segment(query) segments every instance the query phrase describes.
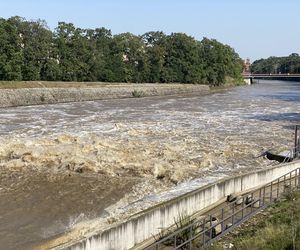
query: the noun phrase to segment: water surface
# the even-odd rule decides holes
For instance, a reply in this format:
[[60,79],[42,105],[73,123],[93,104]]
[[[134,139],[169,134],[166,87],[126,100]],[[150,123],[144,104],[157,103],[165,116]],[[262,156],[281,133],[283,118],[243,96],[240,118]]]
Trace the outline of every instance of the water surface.
[[[215,179],[261,168],[274,163],[255,157],[268,148],[279,147],[287,148],[293,146],[293,125],[300,122],[299,98],[300,94],[300,82],[260,81],[260,84],[235,88],[204,96],[179,96],[140,98],[20,107],[0,109],[0,244],[5,249],[22,249],[44,241],[68,230],[79,221],[116,215],[117,211],[124,213],[135,208],[136,201],[140,199],[149,205],[172,196],[165,191],[171,187],[173,193],[186,191]],[[154,195],[163,191],[161,196]]]

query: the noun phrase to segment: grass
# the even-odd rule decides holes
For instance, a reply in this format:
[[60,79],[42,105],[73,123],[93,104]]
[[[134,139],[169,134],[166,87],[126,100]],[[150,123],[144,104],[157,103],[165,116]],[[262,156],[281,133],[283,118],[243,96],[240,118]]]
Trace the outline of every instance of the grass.
[[254,250],[259,249],[273,250],[284,249],[300,249],[300,191],[296,191],[291,193],[288,193],[282,201],[275,204],[264,212],[259,214],[238,228],[208,249],[215,250],[224,249],[224,247],[230,243],[234,245],[232,249]]
[[[157,238],[155,237],[154,237],[156,241],[158,241],[166,237],[179,229],[182,229],[189,225],[195,221],[195,218],[183,214],[178,216],[178,218],[174,219],[174,223],[175,223],[174,227],[170,228],[167,228],[161,231]],[[196,222],[191,228],[188,228],[183,230],[179,233],[176,236],[176,245],[178,246],[184,243],[192,237],[196,235],[197,231],[198,229],[199,231],[199,226]],[[174,244],[174,237],[171,237],[170,239],[164,242],[165,247],[166,246],[173,246]],[[182,250],[186,250],[189,249],[189,244],[185,244],[178,249]],[[192,243],[195,247],[197,246],[193,243]]]
[[132,92],[132,97],[139,98],[145,96],[145,93],[142,91],[135,90],[133,91]]

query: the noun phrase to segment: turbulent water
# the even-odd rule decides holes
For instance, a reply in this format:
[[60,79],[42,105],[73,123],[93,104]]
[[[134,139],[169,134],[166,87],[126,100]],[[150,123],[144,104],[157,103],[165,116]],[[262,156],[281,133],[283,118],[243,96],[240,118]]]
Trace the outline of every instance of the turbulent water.
[[[259,84],[231,89],[204,96],[182,96],[127,99],[24,107],[0,109],[0,246],[6,249],[20,249],[33,246],[73,228],[76,223],[97,218],[104,218],[101,222],[112,223],[116,219],[116,214],[133,212],[137,208],[134,204],[151,204],[178,194],[212,180],[225,176],[258,169],[274,163],[261,158],[256,158],[262,151],[271,148],[288,148],[293,146],[293,125],[300,122],[299,104],[300,100],[300,82],[260,81]],[[165,192],[171,188],[173,192]]]

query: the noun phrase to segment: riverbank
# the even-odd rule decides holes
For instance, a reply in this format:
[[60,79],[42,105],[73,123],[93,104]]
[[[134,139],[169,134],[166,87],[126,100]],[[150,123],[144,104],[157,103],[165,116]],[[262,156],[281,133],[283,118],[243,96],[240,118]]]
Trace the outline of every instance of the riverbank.
[[205,94],[209,93],[210,89],[208,85],[184,84],[128,84],[114,83],[110,84],[104,83],[81,83],[71,82],[67,83],[59,82],[12,82],[10,85],[9,82],[0,82],[0,107],[8,107],[34,105],[87,101],[123,98],[159,96],[176,95],[201,94]]
[[221,240],[209,248],[209,250],[220,250],[226,248],[251,250],[249,249],[268,249],[272,250],[281,249],[298,249],[300,246],[300,210],[299,206],[300,198],[300,190],[289,193],[278,202],[271,207],[260,213],[227,235]]

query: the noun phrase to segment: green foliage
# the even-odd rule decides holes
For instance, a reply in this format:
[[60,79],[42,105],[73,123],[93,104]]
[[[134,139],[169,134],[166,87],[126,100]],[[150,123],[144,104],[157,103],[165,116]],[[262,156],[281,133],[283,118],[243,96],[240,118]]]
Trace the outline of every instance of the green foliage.
[[[185,244],[188,240],[197,235],[197,234],[199,230],[199,225],[196,223],[191,226],[192,227],[187,227],[191,224],[196,220],[190,216],[184,215],[185,214],[181,214],[177,217],[179,218],[174,219],[175,224],[173,228],[163,229],[155,240],[158,241],[166,237],[171,234],[175,231],[182,229],[176,236],[176,246],[178,246],[183,244],[185,245],[181,246],[179,249],[183,250],[190,249],[190,245],[189,243]],[[164,245],[169,246],[174,246],[174,237],[172,237],[166,241],[165,240]],[[196,248],[198,249],[196,242],[191,242],[191,246]],[[183,229],[186,227],[188,229]]]
[[40,97],[41,102],[44,102],[45,101],[45,97],[43,93]]
[[16,23],[23,21],[18,17],[12,18],[7,20],[3,19],[0,19],[0,80],[22,80],[22,75],[21,68],[23,60],[22,46],[22,42],[18,32],[18,28]]
[[202,58],[205,58],[204,63],[205,80],[210,84],[218,86],[224,84],[226,77],[231,77],[239,82],[241,77],[241,73],[243,68],[243,63],[236,52],[230,47],[219,42],[214,39],[210,40],[211,39],[204,38],[201,43],[201,48]]
[[132,93],[132,97],[139,98],[145,96],[145,93],[142,91],[134,90]]
[[[252,226],[248,226],[241,229],[230,242],[234,244],[234,249],[243,249],[247,250],[258,249],[264,250],[265,249],[271,250],[284,249],[300,249],[300,208],[299,204],[300,198],[300,191],[288,192],[286,196],[285,200],[277,203],[266,212],[270,215],[265,220],[258,219]],[[221,242],[216,245],[209,248],[210,250],[223,249],[224,242]]]
[[299,74],[300,72],[300,57],[297,53],[292,53],[291,55],[284,57],[270,57],[266,59],[261,59],[253,62],[251,66],[251,72],[257,74],[281,74],[279,73],[286,74],[288,73],[293,74]]
[[33,80],[56,81],[91,81],[114,82],[134,82],[165,83],[169,82],[188,83],[197,83],[215,85],[221,85],[226,83],[226,79],[230,79],[234,82],[239,82],[241,78],[242,67],[241,60],[232,48],[216,41],[205,38],[200,42],[183,33],[173,33],[167,36],[162,32],[148,32],[140,36],[127,33],[112,36],[111,31],[104,28],[88,29],[77,28],[71,23],[59,22],[54,32],[50,31],[45,22],[41,20],[33,21],[28,21],[20,17],[13,17],[8,19],[0,19],[0,80]]

